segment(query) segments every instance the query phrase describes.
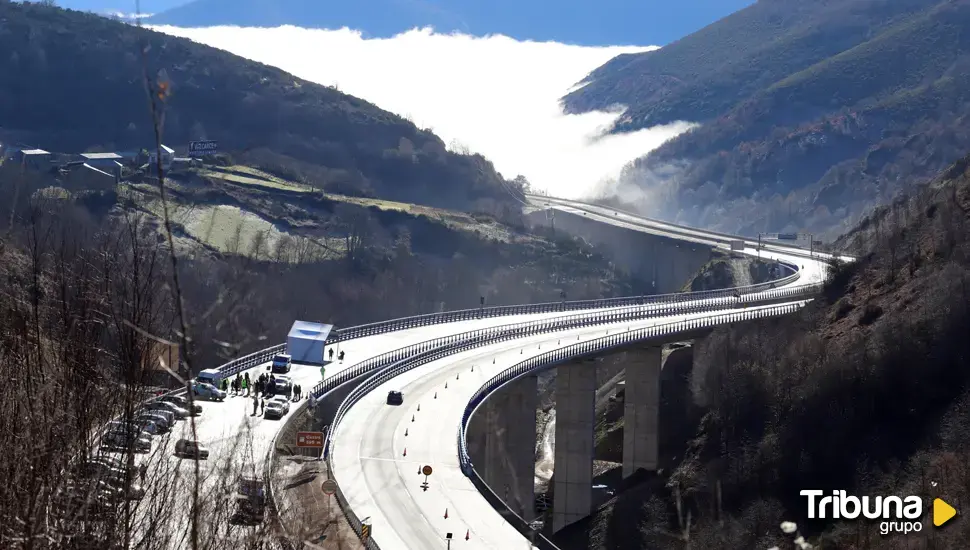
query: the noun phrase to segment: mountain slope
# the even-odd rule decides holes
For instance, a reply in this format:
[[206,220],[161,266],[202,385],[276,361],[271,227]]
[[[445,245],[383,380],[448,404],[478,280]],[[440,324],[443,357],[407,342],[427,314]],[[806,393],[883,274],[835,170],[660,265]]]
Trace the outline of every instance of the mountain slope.
[[812,3],[777,0],[761,2],[657,52],[615,59],[589,76],[589,85],[564,99],[573,112],[615,103],[631,105],[616,131],[626,131],[679,119],[704,122],[701,127],[669,142],[628,168],[624,183],[637,187],[663,167],[677,166],[677,177],[664,180],[667,203],[662,214],[690,222],[745,232],[813,229],[831,236],[847,229],[874,203],[886,200],[901,188],[930,177],[961,156],[970,146],[961,118],[970,114],[965,91],[970,49],[970,2],[963,0],[834,0]]
[[705,413],[700,423],[661,424],[661,433],[686,429],[695,432],[689,444],[660,456],[661,464],[674,463],[655,478],[618,495],[587,519],[556,535],[562,550],[685,549],[677,519],[677,505],[681,508],[681,525],[689,522],[690,548],[793,548],[792,541],[779,530],[781,521],[794,521],[815,549],[965,548],[970,532],[966,522],[937,530],[927,522],[921,533],[881,536],[879,522],[807,518],[806,499],[798,495],[801,489],[844,490],[851,495],[917,495],[923,499],[925,520],[933,497],[964,504],[970,496],[970,474],[964,465],[970,457],[970,341],[966,337],[970,317],[970,157],[966,157],[911,198],[903,198],[874,212],[838,243],[858,256],[858,261],[838,269],[822,295],[797,314],[769,322],[745,324],[718,330],[694,345],[694,364],[691,379],[692,403],[673,403],[672,410],[701,405]]
[[[143,70],[153,79],[171,84],[165,104],[162,141],[182,152],[188,140],[205,138],[218,140],[223,150],[302,170],[317,187],[464,209],[477,200],[512,201],[493,165],[481,156],[450,154],[437,136],[367,102],[210,47],[87,14],[39,5],[0,2],[0,51],[11,52],[0,57],[0,142],[21,141],[53,151],[78,152],[91,148],[140,149],[153,143],[151,116],[144,85]],[[147,43],[144,61],[139,53]]]
[[677,3],[630,2],[626,0],[606,0],[595,3],[582,0],[567,0],[555,3],[539,0],[498,0],[491,2],[472,0],[331,0],[324,2],[317,0],[197,0],[156,15],[148,20],[151,24],[190,27],[225,25],[272,27],[283,25],[334,29],[346,27],[363,31],[367,36],[388,37],[416,27],[432,26],[441,33],[459,32],[476,35],[501,34],[522,40],[553,41],[591,45],[647,45],[668,43],[733,11],[751,3],[751,0],[693,0]]

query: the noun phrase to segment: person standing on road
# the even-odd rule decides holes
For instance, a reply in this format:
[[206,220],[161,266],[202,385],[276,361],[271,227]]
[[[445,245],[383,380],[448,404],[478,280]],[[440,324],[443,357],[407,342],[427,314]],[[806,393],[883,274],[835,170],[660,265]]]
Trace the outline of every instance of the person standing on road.
[[260,414],[263,415],[265,414],[265,399],[262,399],[260,405]]
[[333,361],[334,351],[334,350],[332,347],[329,351],[329,358],[331,362]]
[[249,383],[248,376],[243,379],[243,388],[246,392],[246,393],[247,398],[250,394],[249,388],[248,381]]
[[253,396],[253,411],[252,415],[255,416],[257,415],[258,405],[258,400],[256,396]]

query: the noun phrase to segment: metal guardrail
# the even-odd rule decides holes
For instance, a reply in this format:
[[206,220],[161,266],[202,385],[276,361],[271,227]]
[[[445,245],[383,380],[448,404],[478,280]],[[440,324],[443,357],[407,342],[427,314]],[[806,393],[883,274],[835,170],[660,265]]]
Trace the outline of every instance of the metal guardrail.
[[[814,294],[818,290],[814,284],[766,291],[734,297],[718,297],[682,302],[666,303],[662,302],[616,309],[611,309],[489,327],[436,338],[394,350],[364,361],[318,384],[313,390],[314,397],[320,396],[357,377],[383,368],[387,371],[393,370],[398,374],[404,370],[394,368],[402,365],[404,361],[417,358],[428,352],[440,349],[451,349],[469,344],[473,347],[499,341],[587,326],[637,320],[647,318],[736,308],[739,304],[758,305]],[[332,441],[331,434],[335,433],[346,412],[364,395],[375,387],[374,381],[379,379],[380,372],[356,388],[346,397],[337,410],[324,444],[324,455],[328,456]]]
[[[692,238],[705,238],[696,234],[696,232],[706,233],[710,240],[724,240],[725,245],[731,240],[742,240],[748,245],[754,245],[757,241],[751,238],[707,229],[701,230],[675,224],[670,222],[649,217],[611,206],[584,203],[577,201],[544,195],[526,194],[526,198],[539,201],[545,201],[561,206],[565,206],[597,215],[604,216],[608,215],[595,210],[599,209],[621,213],[639,219],[635,222],[624,222],[655,230],[659,229],[647,224],[662,224],[668,228],[668,232]],[[817,252],[811,254],[810,250],[793,243],[772,241],[771,246],[788,249],[796,255],[807,257],[816,257],[824,259],[833,255]]]
[[[525,537],[533,535],[531,526],[498,498],[473,467],[467,447],[467,429],[472,414],[490,393],[520,377],[586,356],[599,355],[612,349],[624,347],[634,343],[665,339],[674,334],[713,327],[725,324],[784,315],[800,309],[804,304],[784,304],[767,308],[737,313],[717,314],[692,320],[680,321],[613,334],[559,348],[527,359],[495,376],[479,388],[465,407],[457,436],[459,463],[462,471],[485,496],[488,501]],[[540,548],[555,549],[555,545],[541,534],[535,534]]]
[[799,279],[800,275],[798,266],[787,262],[779,262],[791,270],[792,274],[776,280],[734,288],[717,290],[634,296],[589,300],[553,302],[534,304],[503,306],[494,306],[476,309],[458,310],[407,317],[340,329],[336,330],[336,335],[327,341],[341,341],[404,329],[460,321],[504,316],[547,313],[641,305],[647,303],[669,303],[714,297],[735,295],[735,293],[748,294],[790,285]]
[[[439,343],[436,347],[428,342],[416,345],[413,354],[400,354],[400,359],[377,371],[349,393],[338,409],[326,437],[324,451],[328,467],[333,472],[332,460],[334,444],[333,435],[339,431],[340,423],[351,407],[361,400],[364,396],[387,381],[417,367],[453,354],[501,341],[520,338],[526,336],[579,327],[649,318],[656,310],[632,309],[628,312],[607,311],[599,314],[584,314],[481,329],[435,339]],[[709,311],[712,306],[716,309],[736,308],[739,302],[754,306],[770,304],[780,300],[789,301],[800,298],[809,298],[819,291],[821,284],[812,285],[767,291],[765,297],[743,296],[737,301],[730,300],[692,305],[692,311]],[[612,336],[605,336],[607,342],[614,343],[625,337],[660,334],[655,331],[662,327],[672,327],[677,330],[702,328],[702,322],[707,319],[717,319],[746,320],[745,313],[716,315],[640,329],[633,331],[621,331]],[[338,499],[347,521],[359,535],[360,521],[345,499]],[[668,315],[678,310],[682,313],[689,313],[671,303],[661,309]],[[538,356],[544,357],[565,349],[576,349],[577,344]],[[376,550],[378,546],[370,539],[367,546]],[[464,437],[464,428],[460,428],[459,437]],[[463,415],[462,426],[467,423],[467,418]],[[462,458],[467,459],[467,448]],[[503,514],[515,512],[502,510]],[[589,342],[600,342],[602,338]],[[758,310],[747,315],[757,314]]]

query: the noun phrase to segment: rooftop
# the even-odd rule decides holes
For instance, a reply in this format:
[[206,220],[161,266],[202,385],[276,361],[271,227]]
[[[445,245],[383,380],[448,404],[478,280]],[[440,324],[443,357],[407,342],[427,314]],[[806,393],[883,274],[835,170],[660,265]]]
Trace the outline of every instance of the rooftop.
[[83,153],[79,155],[86,159],[91,160],[116,160],[123,159],[122,155],[112,152],[103,152],[101,153]]
[[25,149],[20,151],[24,155],[49,155],[49,152],[41,149]]
[[301,321],[297,320],[293,324],[288,336],[292,338],[298,338],[306,340],[325,341],[334,325]]

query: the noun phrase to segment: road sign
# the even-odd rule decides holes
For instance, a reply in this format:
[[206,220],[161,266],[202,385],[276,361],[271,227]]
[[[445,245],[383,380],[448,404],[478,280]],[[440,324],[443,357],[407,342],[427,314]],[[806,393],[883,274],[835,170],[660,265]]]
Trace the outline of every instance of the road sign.
[[362,523],[361,528],[361,540],[365,542],[369,539],[371,532],[371,525],[366,523]]
[[201,156],[215,154],[218,150],[218,142],[214,140],[204,140],[200,141],[193,141],[189,142],[188,152],[190,156]]
[[297,447],[304,448],[323,448],[323,432],[297,432]]
[[336,482],[332,479],[328,479],[323,482],[321,487],[323,492],[328,495],[332,495],[336,492],[337,486]]
[[427,476],[431,475],[433,471],[432,467],[429,465],[425,465],[422,469],[422,473]]

